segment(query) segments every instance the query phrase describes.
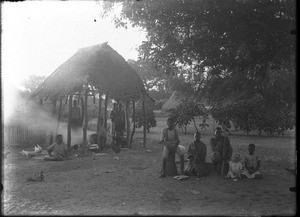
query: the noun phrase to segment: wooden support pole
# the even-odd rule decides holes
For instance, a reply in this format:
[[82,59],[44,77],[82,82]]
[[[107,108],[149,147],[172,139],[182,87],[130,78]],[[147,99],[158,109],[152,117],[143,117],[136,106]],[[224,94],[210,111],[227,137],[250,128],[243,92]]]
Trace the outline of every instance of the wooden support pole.
[[130,139],[130,142],[129,147],[133,146],[132,145],[133,138],[135,131],[136,126],[135,117],[135,102],[133,99],[132,103],[133,107],[132,108],[132,115],[133,127]]
[[147,124],[146,119],[146,114],[145,99],[145,93],[143,93],[142,107],[143,111],[143,147],[146,147],[146,122]]
[[83,125],[84,113],[85,112],[84,107],[84,102],[83,97],[80,97],[81,103],[81,127]]
[[[46,144],[46,135],[47,135],[46,131],[47,131],[46,127],[43,127],[43,129],[41,129],[40,137],[41,135],[41,137],[39,142],[45,144]],[[42,97],[41,99],[40,97],[39,102],[40,109],[43,109],[43,105],[44,103]],[[25,137],[23,141],[26,141],[28,138],[28,136],[26,136],[26,132],[28,132],[28,130],[24,131],[25,133],[24,137]]]
[[[109,97],[107,93],[105,97],[105,101],[104,116],[104,128],[107,129],[107,111],[108,101],[108,97]],[[105,138],[104,146],[105,148],[106,143],[106,139]]]
[[72,107],[72,102],[73,96],[71,95],[69,95],[69,107],[68,118],[68,122],[67,137],[67,148],[70,149],[71,145],[71,123]]
[[[99,101],[98,114],[97,129],[97,143],[100,149],[101,147],[102,149],[100,142],[100,131],[101,125],[100,121],[102,114],[101,114],[102,98],[100,92],[99,94]],[[103,125],[103,121],[104,121],[102,117],[102,123]]]
[[126,113],[125,111],[126,125],[126,131],[127,147],[131,146],[130,145],[130,127],[129,112],[129,105],[130,101],[128,99],[126,102],[126,107],[125,109]]
[[[53,105],[53,109],[52,114],[54,118],[56,111],[56,104],[57,100],[56,99],[52,101]],[[53,133],[54,135],[53,128],[55,126],[51,127],[50,138],[50,142],[49,140],[50,146],[53,142],[53,136],[54,138]]]
[[62,104],[63,99],[60,100],[58,115],[58,121],[56,131],[56,133],[57,135],[60,120],[61,116]]
[[39,104],[42,108],[44,103],[42,98],[40,98],[39,100]]
[[85,91],[84,107],[84,118],[83,133],[83,142],[82,146],[83,145],[82,150],[83,154],[85,152],[85,148],[87,145],[87,134],[88,118],[88,113],[87,109],[88,101],[88,90]]

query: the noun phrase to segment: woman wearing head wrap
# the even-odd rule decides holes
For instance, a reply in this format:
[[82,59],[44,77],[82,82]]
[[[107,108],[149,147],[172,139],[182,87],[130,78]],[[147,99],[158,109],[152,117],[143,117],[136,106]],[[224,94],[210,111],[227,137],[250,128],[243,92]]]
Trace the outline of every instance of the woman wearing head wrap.
[[188,163],[186,167],[185,168],[185,174],[188,175],[196,175],[200,177],[205,176],[208,174],[208,169],[205,162],[206,158],[207,151],[206,146],[201,140],[201,136],[200,132],[196,132],[194,135],[194,141],[189,145],[188,152]]
[[214,167],[215,172],[218,174],[227,174],[229,165],[228,164],[231,159],[232,155],[232,146],[231,146],[229,138],[226,136],[222,135],[222,129],[218,126],[215,131],[215,138],[210,139],[210,145],[213,152],[212,160]]

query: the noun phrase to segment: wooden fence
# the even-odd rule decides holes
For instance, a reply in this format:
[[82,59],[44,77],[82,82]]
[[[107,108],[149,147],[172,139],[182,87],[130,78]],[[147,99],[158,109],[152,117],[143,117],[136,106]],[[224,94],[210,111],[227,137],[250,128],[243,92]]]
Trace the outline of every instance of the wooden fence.
[[24,127],[13,125],[9,125],[11,126],[5,126],[4,129],[4,139],[5,141],[10,143],[25,144],[29,144],[33,145],[40,144],[45,144],[46,142],[46,130],[41,129],[35,130],[29,129]]

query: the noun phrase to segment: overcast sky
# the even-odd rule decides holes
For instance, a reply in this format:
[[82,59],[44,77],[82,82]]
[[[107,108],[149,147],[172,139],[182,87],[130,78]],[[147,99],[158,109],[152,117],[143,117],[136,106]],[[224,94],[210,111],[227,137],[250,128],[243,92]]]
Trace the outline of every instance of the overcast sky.
[[[5,119],[13,115],[14,107],[17,105],[16,88],[21,89],[22,82],[31,75],[41,75],[48,76],[57,68],[81,48],[106,42],[126,59],[137,59],[138,55],[137,48],[145,38],[145,33],[139,29],[133,28],[126,29],[120,28],[116,29],[113,23],[108,19],[104,20],[100,19],[101,5],[95,1],[26,1],[24,2],[6,2],[2,3],[2,15],[1,68],[3,111]],[[118,7],[116,13],[122,8]]]
[[102,9],[98,2],[92,1],[28,1],[24,2],[4,2],[2,5],[2,80],[4,84],[9,85],[19,86],[23,80],[27,78],[31,74],[48,76],[58,67],[76,52],[80,48],[97,44],[108,41],[109,45],[118,52],[126,59],[137,59],[138,53],[136,49],[145,38],[144,33],[138,29],[130,29],[126,30],[122,28],[116,29],[111,21],[107,20],[101,20],[99,14]]

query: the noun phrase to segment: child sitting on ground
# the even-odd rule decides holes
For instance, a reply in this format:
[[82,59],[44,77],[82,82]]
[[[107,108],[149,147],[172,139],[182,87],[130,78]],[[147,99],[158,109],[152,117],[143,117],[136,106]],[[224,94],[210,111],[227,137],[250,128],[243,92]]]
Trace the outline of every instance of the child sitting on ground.
[[249,154],[245,156],[244,160],[244,164],[245,168],[241,175],[242,178],[247,178],[245,177],[252,179],[261,179],[262,177],[262,176],[259,169],[260,169],[260,164],[261,160],[259,156],[255,154],[254,153],[255,149],[255,145],[253,144],[249,144],[248,149]]
[[44,158],[44,160],[49,161],[59,161],[66,160],[67,158],[67,149],[65,144],[63,141],[63,135],[61,134],[57,134],[56,139],[55,137],[55,142],[47,148],[47,151],[49,155]]
[[232,156],[232,160],[229,163],[229,170],[225,178],[231,178],[235,180],[238,178],[241,178],[241,174],[243,170],[242,158],[240,154],[236,153]]

